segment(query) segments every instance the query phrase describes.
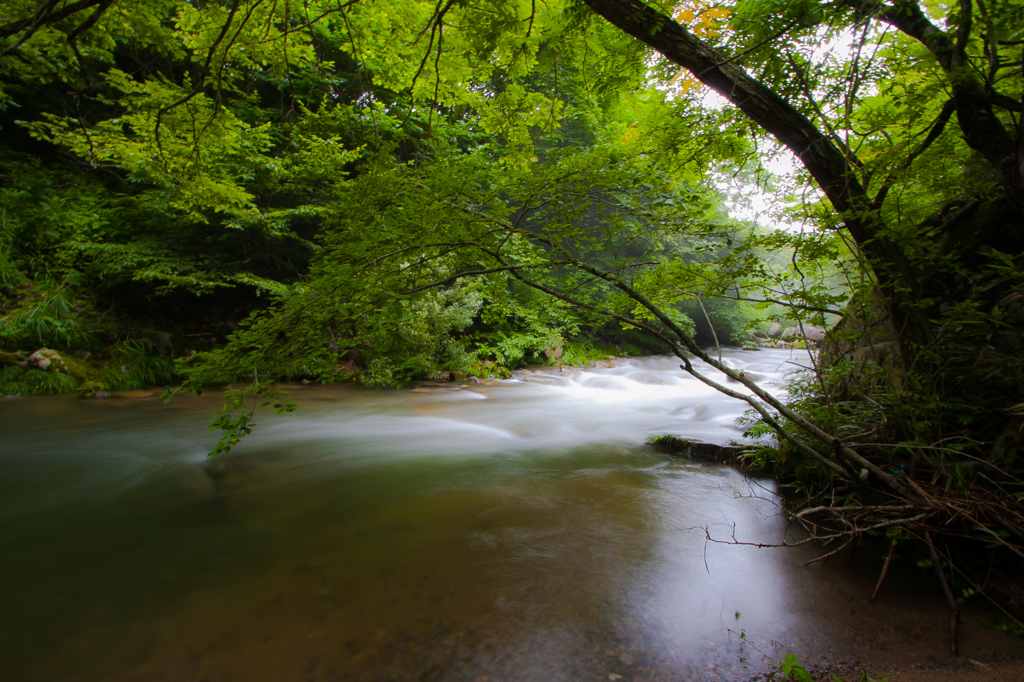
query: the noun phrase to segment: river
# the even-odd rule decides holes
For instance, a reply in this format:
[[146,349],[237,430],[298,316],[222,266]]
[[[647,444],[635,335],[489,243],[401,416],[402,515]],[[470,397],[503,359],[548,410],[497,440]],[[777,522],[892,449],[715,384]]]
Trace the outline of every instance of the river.
[[[216,437],[204,428],[222,401],[217,395],[181,396],[164,406],[157,391],[138,391],[103,400],[50,397],[0,401],[0,679],[32,682],[157,680],[220,681],[363,680],[744,679],[765,670],[763,655],[792,651],[811,663],[882,661],[908,664],[946,659],[946,610],[927,571],[897,571],[875,605],[867,601],[882,558],[866,554],[804,567],[820,548],[762,549],[706,541],[708,530],[719,540],[780,541],[788,530],[769,479],[746,477],[732,468],[671,458],[640,446],[649,434],[670,433],[720,443],[743,437],[735,421],[744,406],[687,377],[669,356],[620,360],[612,366],[562,371],[552,367],[481,385],[425,384],[396,391],[334,386],[292,386],[298,413],[260,416],[255,433],[222,460],[204,458]],[[726,359],[775,391],[806,355],[782,350],[725,351]],[[967,656],[997,655],[1009,645],[970,615],[961,642]]]

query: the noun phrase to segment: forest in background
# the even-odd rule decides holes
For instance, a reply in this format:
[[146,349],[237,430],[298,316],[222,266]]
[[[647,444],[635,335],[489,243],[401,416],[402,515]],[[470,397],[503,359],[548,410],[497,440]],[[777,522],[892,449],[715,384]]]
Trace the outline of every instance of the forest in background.
[[[1024,3],[1009,1],[744,0],[733,2],[407,0],[172,2],[100,0],[4,2],[0,39],[0,389],[9,394],[77,391],[89,396],[142,384],[196,392],[230,383],[217,452],[226,452],[252,429],[259,405],[294,410],[276,381],[290,378],[397,386],[417,378],[502,375],[528,361],[584,362],[607,353],[673,352],[687,372],[750,404],[751,433],[769,438],[751,457],[793,483],[792,512],[815,527],[829,554],[851,543],[932,568],[949,601],[954,650],[958,604],[976,595],[998,606],[1009,628],[1021,628],[1024,540],[1022,338],[1024,315]],[[776,318],[788,327],[830,329],[816,365],[784,400],[719,361],[710,345],[747,342]],[[775,211],[755,222],[732,219],[726,209],[730,181],[776,195]],[[791,153],[803,168],[786,180],[765,171],[773,158]],[[749,390],[744,394],[704,376],[701,366],[715,367]]]

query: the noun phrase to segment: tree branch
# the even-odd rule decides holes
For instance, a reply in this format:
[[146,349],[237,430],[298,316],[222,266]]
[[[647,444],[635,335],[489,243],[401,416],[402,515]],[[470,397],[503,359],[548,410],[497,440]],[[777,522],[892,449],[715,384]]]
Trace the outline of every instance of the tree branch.
[[[944,105],[925,139],[908,157],[900,166],[897,171],[906,169],[925,151],[929,148],[932,143],[940,137],[946,125],[956,108],[955,99],[950,99]],[[877,193],[872,203],[876,209],[881,208],[896,178],[896,170],[888,175],[882,186]]]
[[949,74],[959,123],[967,145],[982,154],[994,168],[1005,174],[1013,155],[1014,140],[995,114],[990,103],[991,95],[967,63],[966,49],[971,23],[971,0],[961,0],[961,14],[962,22],[957,31],[957,42],[953,41],[948,34],[931,23],[915,0],[902,0],[897,4],[889,5],[877,0],[840,0],[846,6],[889,24],[924,45],[936,59],[944,72]]
[[[80,0],[64,7],[60,11],[52,12],[53,8],[58,4],[59,0],[50,0],[31,17],[13,22],[0,26],[0,38],[9,37],[29,28],[30,35],[43,26],[58,22],[79,12],[102,3],[105,0]],[[27,36],[18,42],[18,46],[26,40]],[[10,48],[3,51],[0,55],[7,52]]]
[[757,303],[765,303],[781,305],[787,307],[810,312],[815,312],[840,316],[844,315],[843,311],[813,306],[799,304],[775,299],[762,299],[738,296],[730,296],[723,293],[719,296],[732,300]]

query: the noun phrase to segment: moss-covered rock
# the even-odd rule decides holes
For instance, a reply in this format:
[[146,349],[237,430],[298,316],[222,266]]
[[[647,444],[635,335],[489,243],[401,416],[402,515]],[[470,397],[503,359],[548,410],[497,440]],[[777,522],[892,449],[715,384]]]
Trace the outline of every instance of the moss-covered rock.
[[661,452],[676,456],[686,456],[696,460],[732,464],[744,464],[744,459],[756,452],[756,448],[749,446],[743,446],[719,445],[668,434],[652,435],[646,440],[645,445]]

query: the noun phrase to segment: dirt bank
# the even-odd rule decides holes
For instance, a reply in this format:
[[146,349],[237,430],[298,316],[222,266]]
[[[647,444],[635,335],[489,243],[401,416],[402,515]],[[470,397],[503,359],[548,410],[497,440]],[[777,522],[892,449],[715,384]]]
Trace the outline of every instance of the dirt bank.
[[[1024,660],[982,661],[964,658],[950,664],[913,666],[907,667],[877,666],[839,667],[813,672],[814,680],[834,682],[837,678],[843,682],[860,682],[867,677],[878,682],[885,680],[889,682],[1024,682]],[[767,679],[762,676],[749,682]]]

